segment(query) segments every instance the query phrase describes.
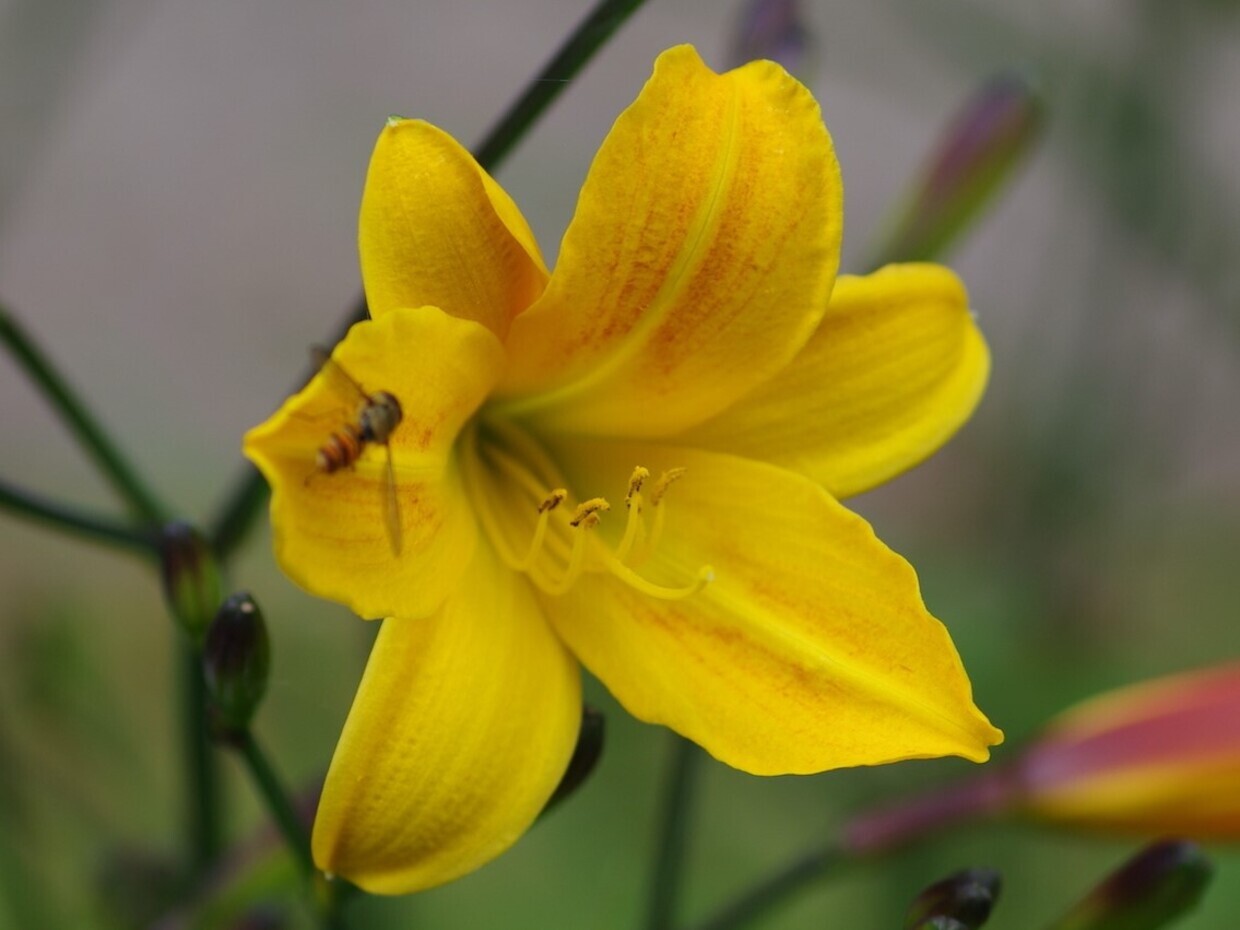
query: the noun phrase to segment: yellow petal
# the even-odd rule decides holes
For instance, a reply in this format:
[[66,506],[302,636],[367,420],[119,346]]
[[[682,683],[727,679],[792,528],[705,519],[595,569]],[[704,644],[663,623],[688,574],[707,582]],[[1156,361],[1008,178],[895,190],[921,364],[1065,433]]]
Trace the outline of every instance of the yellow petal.
[[[470,507],[462,492],[451,447],[462,425],[484,399],[503,363],[503,349],[493,335],[480,324],[454,318],[430,306],[391,312],[380,319],[356,324],[333,354],[334,361],[268,420],[245,435],[244,450],[272,487],[271,513],[277,558],[286,573],[311,593],[345,603],[362,617],[421,616],[434,610],[456,583],[472,553],[477,533]],[[356,380],[365,392],[389,391],[401,404],[403,415],[386,448],[370,442],[355,465],[329,474],[316,470],[316,454],[332,434],[357,421],[361,397],[341,372]],[[393,495],[400,531],[395,544],[388,527]],[[395,485],[387,480],[389,448]]]
[[663,52],[639,98],[617,121],[593,163],[546,293],[514,322],[508,342],[512,364],[501,390],[511,395],[510,412],[533,416],[544,427],[598,434],[646,436],[668,434],[707,418],[785,365],[810,336],[826,308],[838,260],[842,213],[838,166],[817,105],[807,90],[773,62],[757,62],[719,76],[706,67],[690,46]]
[[[575,488],[624,488],[633,465],[644,465],[654,474],[679,466],[687,471],[663,496],[666,529],[651,558],[635,569],[649,580],[670,588],[686,586],[707,565],[715,578],[700,592],[678,600],[658,600],[606,574],[585,575],[566,597],[544,599],[557,631],[578,657],[636,717],[672,727],[730,765],[757,774],[810,773],[840,767],[954,754],[982,762],[1001,737],[972,702],[970,685],[946,629],[925,610],[911,566],[876,539],[869,525],[805,478],[772,466],[721,454],[646,444],[625,445],[581,440],[555,446]],[[596,527],[616,539],[624,517]]]
[[507,849],[531,825],[560,780],[574,747],[581,714],[579,674],[575,663],[549,629],[523,578],[500,567],[484,543],[460,586],[435,615],[417,620],[385,620],[328,772],[314,828],[313,854],[320,869],[343,876],[372,893],[401,894],[436,886],[474,870]]
[[726,451],[779,464],[821,482],[834,496],[845,497],[868,490],[920,462],[948,440],[967,419],[980,399],[989,371],[989,353],[969,311],[965,290],[953,272],[934,264],[891,265],[867,277],[840,277],[827,312],[813,338],[788,367],[725,412],[681,439],[687,444]]
[[513,201],[451,136],[420,120],[391,120],[380,136],[373,154],[363,195],[359,223],[359,242],[363,278],[371,315],[377,318],[395,308],[433,305],[456,317],[479,321],[503,338],[512,317],[526,308],[542,291],[548,275],[532,233]]

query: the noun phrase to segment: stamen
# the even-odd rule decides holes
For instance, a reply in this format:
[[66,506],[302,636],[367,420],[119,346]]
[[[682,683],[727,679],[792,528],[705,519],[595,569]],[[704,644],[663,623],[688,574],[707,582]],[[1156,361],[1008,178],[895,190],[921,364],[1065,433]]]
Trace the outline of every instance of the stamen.
[[643,562],[657,547],[662,537],[665,525],[665,510],[662,506],[662,500],[671,484],[683,477],[686,473],[686,469],[682,467],[676,467],[663,472],[655,483],[651,493],[651,503],[654,509],[654,520],[652,529],[638,561]]
[[[481,490],[488,484],[487,464],[504,474],[520,492],[524,492],[538,516],[526,551],[518,558],[485,489],[477,496],[477,512],[500,556],[511,569],[524,573],[534,585],[550,596],[565,595],[586,572],[606,572],[637,591],[654,598],[676,600],[694,596],[716,577],[711,566],[702,566],[691,582],[677,588],[658,584],[640,575],[635,569],[653,553],[663,533],[665,513],[662,503],[670,485],[685,475],[685,468],[671,468],[650,485],[651,471],[640,465],[632,470],[626,496],[626,524],[620,540],[614,550],[592,533],[611,506],[604,497],[591,498],[577,505],[570,516],[562,507],[569,494],[563,487],[548,492],[537,487],[540,477],[528,467],[524,455],[514,455],[492,444],[480,449],[476,435],[469,435],[463,460],[468,483]],[[646,511],[654,507],[653,529],[646,524]]]
[[596,526],[599,521],[598,513],[609,511],[611,505],[603,498],[593,498],[578,505],[574,516],[569,525],[576,528],[584,525],[588,527]]
[[537,511],[539,515],[534,534],[526,554],[522,559],[511,564],[515,570],[525,572],[530,570],[541,553],[545,540],[551,512],[557,508],[567,497],[567,491],[563,489],[555,489],[539,504]]
[[676,467],[663,472],[655,484],[651,494],[651,501],[652,505],[657,507],[671,484],[683,477],[686,473],[686,469],[682,467]]
[[554,509],[567,498],[567,493],[566,489],[555,489],[541,502],[537,509],[540,514]]
[[630,479],[628,493],[625,500],[628,511],[625,529],[622,539],[616,551],[616,558],[621,562],[626,561],[639,535],[645,537],[645,528],[643,516],[643,502],[641,490],[644,482],[650,475],[649,470],[641,466],[636,466]]
[[541,575],[537,577],[538,585],[550,596],[560,596],[568,592],[582,573],[585,565],[585,553],[587,541],[587,531],[598,525],[600,512],[607,510],[609,506],[605,500],[597,498],[579,505],[574,520],[569,524],[576,528],[572,550],[565,573],[558,582],[552,582]]
[[715,573],[711,566],[705,565],[700,568],[695,583],[679,588],[672,588],[656,584],[643,577],[616,559],[613,555],[607,554],[604,561],[609,571],[619,579],[635,589],[652,597],[669,600],[684,599],[697,593],[715,579]]
[[649,478],[650,474],[649,470],[642,466],[637,466],[634,470],[630,479],[628,492],[625,499],[626,506],[632,508],[634,502],[634,498],[637,497],[640,504],[640,493],[645,479]]

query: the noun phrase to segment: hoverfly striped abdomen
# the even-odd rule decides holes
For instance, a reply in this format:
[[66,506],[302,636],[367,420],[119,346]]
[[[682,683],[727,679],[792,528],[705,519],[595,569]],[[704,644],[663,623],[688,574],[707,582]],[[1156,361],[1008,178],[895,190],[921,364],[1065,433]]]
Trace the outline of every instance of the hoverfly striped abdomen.
[[334,391],[356,398],[359,402],[354,421],[343,423],[329,435],[317,451],[315,462],[318,473],[331,474],[353,466],[361,458],[368,444],[383,446],[386,452],[386,467],[379,482],[383,520],[393,555],[399,554],[401,549],[402,528],[390,439],[393,433],[402,422],[403,414],[400,403],[394,395],[386,391],[369,392],[324,351],[318,350],[315,355],[319,363],[319,373]]
[[364,434],[364,430],[353,424],[347,423],[330,435],[317,452],[316,465],[319,471],[330,474],[352,465],[359,458],[367,440]]

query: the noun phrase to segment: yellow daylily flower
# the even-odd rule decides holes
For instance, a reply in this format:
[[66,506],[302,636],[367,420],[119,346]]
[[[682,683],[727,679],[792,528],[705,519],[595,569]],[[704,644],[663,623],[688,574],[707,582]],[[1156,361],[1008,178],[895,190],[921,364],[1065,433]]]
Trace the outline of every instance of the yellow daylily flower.
[[[797,773],[952,754],[983,762],[1001,735],[976,708],[960,660],[943,626],[924,609],[913,570],[835,498],[870,488],[927,456],[969,416],[987,379],[988,356],[956,277],[935,265],[897,266],[835,283],[842,221],[841,184],[831,142],[811,94],[777,65],[761,61],[718,76],[687,45],[664,52],[636,102],[618,118],[592,166],[552,275],[512,200],[449,135],[419,120],[392,120],[377,141],[360,212],[360,259],[372,320],[354,326],[333,357],[373,397],[385,391],[399,402],[400,421],[388,436],[341,427],[352,415],[325,371],[245,439],[245,451],[270,481],[277,558],[304,588],[384,621],[328,774],[312,840],[317,864],[376,893],[402,893],[437,885],[472,870],[507,848],[533,821],[556,786],[573,749],[580,717],[580,661],[639,719],[667,725],[730,765],[758,774]],[[334,427],[361,453],[353,467],[319,474],[314,461]],[[389,450],[395,481],[395,508],[384,502]]]

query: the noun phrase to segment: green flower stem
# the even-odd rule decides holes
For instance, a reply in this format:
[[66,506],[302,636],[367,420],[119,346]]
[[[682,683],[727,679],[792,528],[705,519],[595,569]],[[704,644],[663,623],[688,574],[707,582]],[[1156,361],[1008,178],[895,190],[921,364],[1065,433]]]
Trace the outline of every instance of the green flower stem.
[[268,497],[269,490],[260,473],[251,464],[245,463],[242,474],[237,477],[216,519],[208,528],[208,536],[218,556],[222,560],[228,557],[245,538]]
[[1013,801],[1015,788],[1009,771],[997,769],[947,784],[856,814],[844,824],[835,838],[807,851],[746,890],[703,922],[694,926],[692,930],[733,930],[747,925],[836,867],[869,859],[956,825],[996,814],[1008,809]]
[[[544,68],[535,76],[475,149],[475,158],[486,171],[494,172],[534,124],[581,70],[625,21],[643,4],[645,0],[600,0],[592,12],[578,26]],[[223,502],[209,528],[209,535],[220,558],[226,557],[247,535],[267,498],[268,488],[257,470],[247,464]],[[327,345],[334,345],[342,339],[350,326],[367,318],[367,305],[363,294],[348,314],[339,332]]]
[[187,795],[187,822],[192,864],[195,874],[201,875],[214,863],[222,848],[219,775],[217,762],[207,729],[207,698],[199,654],[187,639],[182,646],[181,662],[183,667],[181,675],[185,779]]
[[83,402],[7,309],[0,304],[0,339],[47,398],[81,444],[137,517],[145,524],[163,523],[166,514],[152,493],[117,448]]
[[493,127],[475,151],[475,158],[487,170],[493,173],[532,125],[622,24],[641,6],[644,0],[601,0],[587,18],[582,21],[540,73],[529,83],[523,93]]
[[247,728],[232,735],[231,742],[236,747],[277,826],[304,876],[312,883],[317,873],[311,854],[308,834],[288,794],[267,757],[256,740],[251,730]]
[[848,856],[838,845],[832,844],[809,851],[754,885],[729,902],[704,921],[693,926],[692,930],[733,930],[747,925],[785,901],[795,893],[822,876],[833,866],[848,860]]
[[156,547],[155,537],[151,534],[103,516],[99,516],[63,505],[4,482],[0,480],[0,507],[74,533],[89,539],[104,542],[147,555],[154,555]]
[[677,900],[681,889],[691,813],[693,791],[701,765],[701,752],[694,743],[675,735],[674,755],[665,782],[659,842],[650,883],[646,924],[647,930],[668,930],[674,923]]

